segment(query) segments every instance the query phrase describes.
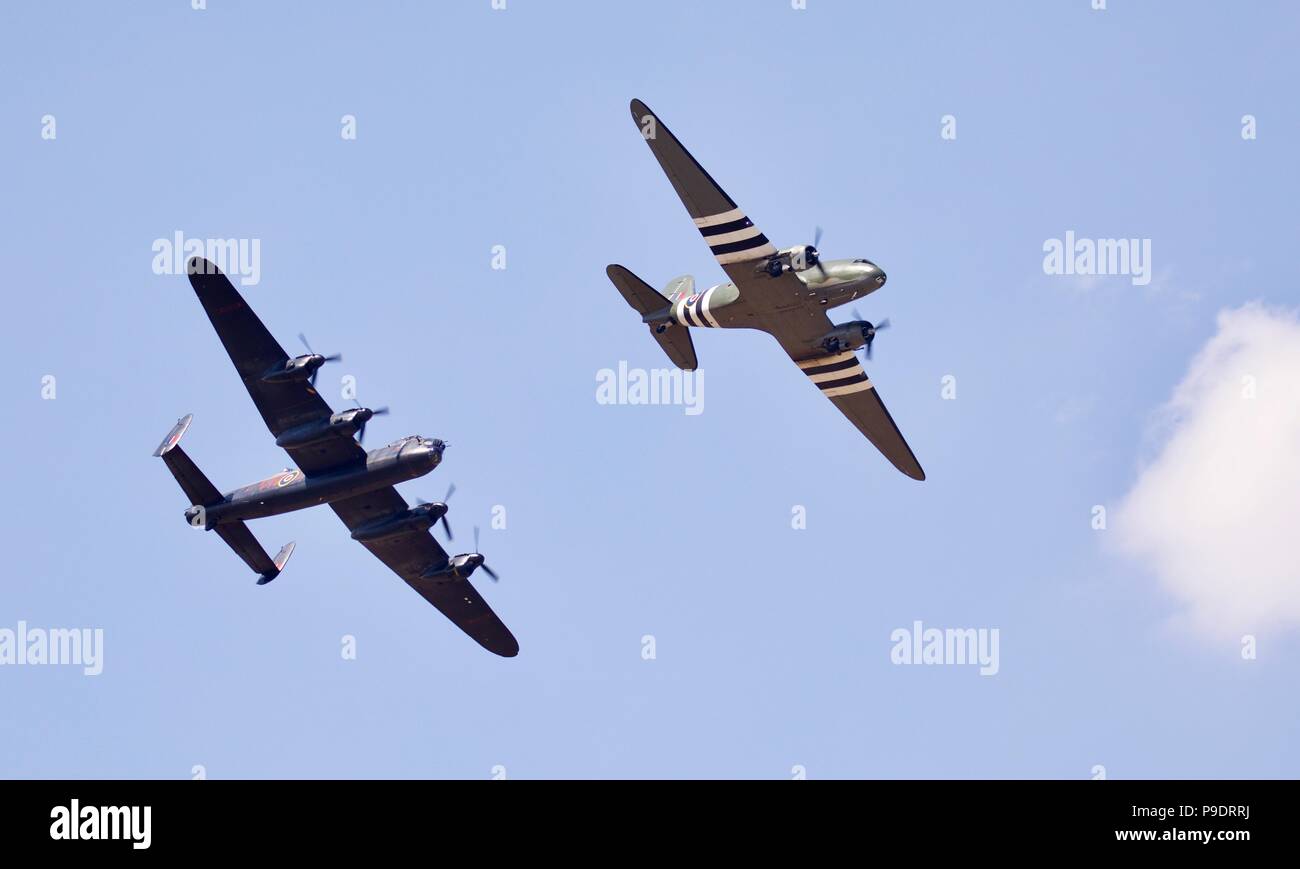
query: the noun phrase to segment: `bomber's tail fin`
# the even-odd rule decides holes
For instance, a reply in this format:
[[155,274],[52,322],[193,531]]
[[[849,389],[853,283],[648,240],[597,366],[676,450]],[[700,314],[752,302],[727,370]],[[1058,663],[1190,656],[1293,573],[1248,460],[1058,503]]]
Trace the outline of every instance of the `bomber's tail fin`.
[[221,502],[224,498],[219,491],[179,446],[179,442],[192,421],[192,413],[180,419],[153,454],[161,457],[180,485],[192,505],[186,512],[187,519],[196,527],[214,528],[226,543],[260,576],[257,584],[264,584],[275,578],[281,571],[295,548],[292,542],[283,547],[274,559],[270,558],[242,521],[211,524],[204,509]]
[[643,322],[647,323],[651,333],[674,365],[684,370],[695,370],[698,362],[692,339],[687,328],[677,327],[671,315],[673,302],[684,286],[687,293],[694,282],[689,278],[679,278],[669,286],[676,291],[671,299],[659,293],[623,266],[610,264],[607,268],[607,275],[631,307],[642,315]]

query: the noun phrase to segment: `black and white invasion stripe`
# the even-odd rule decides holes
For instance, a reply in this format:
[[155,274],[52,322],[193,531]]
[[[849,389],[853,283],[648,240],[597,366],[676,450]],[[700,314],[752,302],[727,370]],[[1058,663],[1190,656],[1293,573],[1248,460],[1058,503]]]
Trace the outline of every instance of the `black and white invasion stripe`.
[[738,207],[722,213],[693,219],[720,264],[726,264],[757,259],[776,254],[777,250],[754,224],[743,213]]
[[709,301],[716,287],[708,289],[705,293],[680,299],[674,304],[672,312],[674,319],[681,325],[697,327],[716,328],[721,327],[709,310]]
[[873,388],[854,351],[845,351],[839,353],[803,360],[796,363],[816,386],[828,397],[848,394]]

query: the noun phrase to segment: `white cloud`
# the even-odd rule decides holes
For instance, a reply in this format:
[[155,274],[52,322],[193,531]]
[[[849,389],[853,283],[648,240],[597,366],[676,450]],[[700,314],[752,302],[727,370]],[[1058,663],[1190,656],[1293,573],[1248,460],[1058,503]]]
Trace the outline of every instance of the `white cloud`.
[[1163,437],[1157,455],[1141,472],[1110,523],[1123,550],[1147,563],[1165,588],[1182,603],[1193,629],[1217,637],[1300,627],[1300,319],[1295,312],[1252,304],[1218,314],[1218,331],[1198,353],[1160,416]]

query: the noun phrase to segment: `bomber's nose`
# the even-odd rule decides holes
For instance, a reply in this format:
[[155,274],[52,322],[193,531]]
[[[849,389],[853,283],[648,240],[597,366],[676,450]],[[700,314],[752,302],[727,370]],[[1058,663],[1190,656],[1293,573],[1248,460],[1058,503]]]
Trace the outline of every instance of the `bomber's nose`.
[[439,439],[434,439],[426,443],[426,447],[432,461],[435,466],[441,462],[444,450],[447,446],[445,442]]
[[445,445],[442,441],[425,439],[404,449],[402,453],[404,457],[409,456],[412,460],[416,461],[430,469],[437,467],[440,463]]
[[877,287],[883,286],[887,280],[887,276],[880,267],[873,264],[872,268],[874,273],[873,278],[874,282]]

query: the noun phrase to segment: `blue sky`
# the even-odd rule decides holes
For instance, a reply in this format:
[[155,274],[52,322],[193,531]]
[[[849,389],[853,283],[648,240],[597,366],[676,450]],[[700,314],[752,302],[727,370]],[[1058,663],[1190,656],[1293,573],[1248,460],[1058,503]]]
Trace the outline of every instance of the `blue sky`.
[[[715,777],[969,777],[1194,777],[1300,775],[1294,678],[1300,652],[1293,626],[1260,631],[1258,658],[1243,661],[1238,640],[1176,629],[1181,603],[1146,565],[1090,526],[1093,505],[1119,505],[1159,447],[1150,423],[1216,330],[1217,312],[1251,302],[1297,306],[1296,10],[1284,3],[942,3],[569,3],[289,4],[167,2],[38,4],[6,9],[0,35],[1,246],[8,312],[0,369],[9,409],[4,470],[6,565],[0,624],[104,629],[104,673],[89,678],[73,667],[0,667],[0,774],[16,777],[239,777],[490,777]],[[341,351],[364,403],[394,408],[370,427],[373,445],[414,432],[452,444],[435,474],[400,487],[410,500],[458,486],[450,519],[466,549],[475,523],[501,584],[476,580],[523,647],[514,661],[485,654],[353,541],[328,509],[254,522],[266,548],[298,541],[286,574],[264,588],[220,541],[183,525],[184,496],[151,451],[179,415],[195,413],[185,449],[227,491],[285,466],[183,277],[153,274],[151,244],[176,233],[261,240],[261,281],[244,295],[291,353],[302,330],[320,352]],[[631,97],[646,100],[778,247],[808,242],[821,224],[826,257],[871,257],[890,277],[862,314],[893,319],[867,369],[930,478],[918,485],[889,466],[761,333],[696,334],[705,382],[704,411],[596,403],[598,370],[668,364],[603,273],[618,261],[655,286],[688,272],[704,287],[724,279],[627,116]],[[1042,245],[1065,235],[1152,239],[1153,282],[1044,275]],[[1000,672],[891,664],[892,630],[924,625],[999,629]],[[357,117],[356,141],[340,138],[342,115]],[[957,139],[939,137],[943,115],[956,116]],[[1242,139],[1242,115],[1257,117],[1257,139]],[[507,269],[491,269],[492,246],[506,246]],[[356,637],[357,660],[341,659],[342,636]],[[57,377],[57,399],[41,399],[41,378]],[[506,508],[507,528],[488,530],[495,505]],[[790,528],[794,505],[807,508],[807,529]],[[57,139],[41,138],[43,115],[56,117]],[[654,635],[656,659],[642,659],[642,636]]]

